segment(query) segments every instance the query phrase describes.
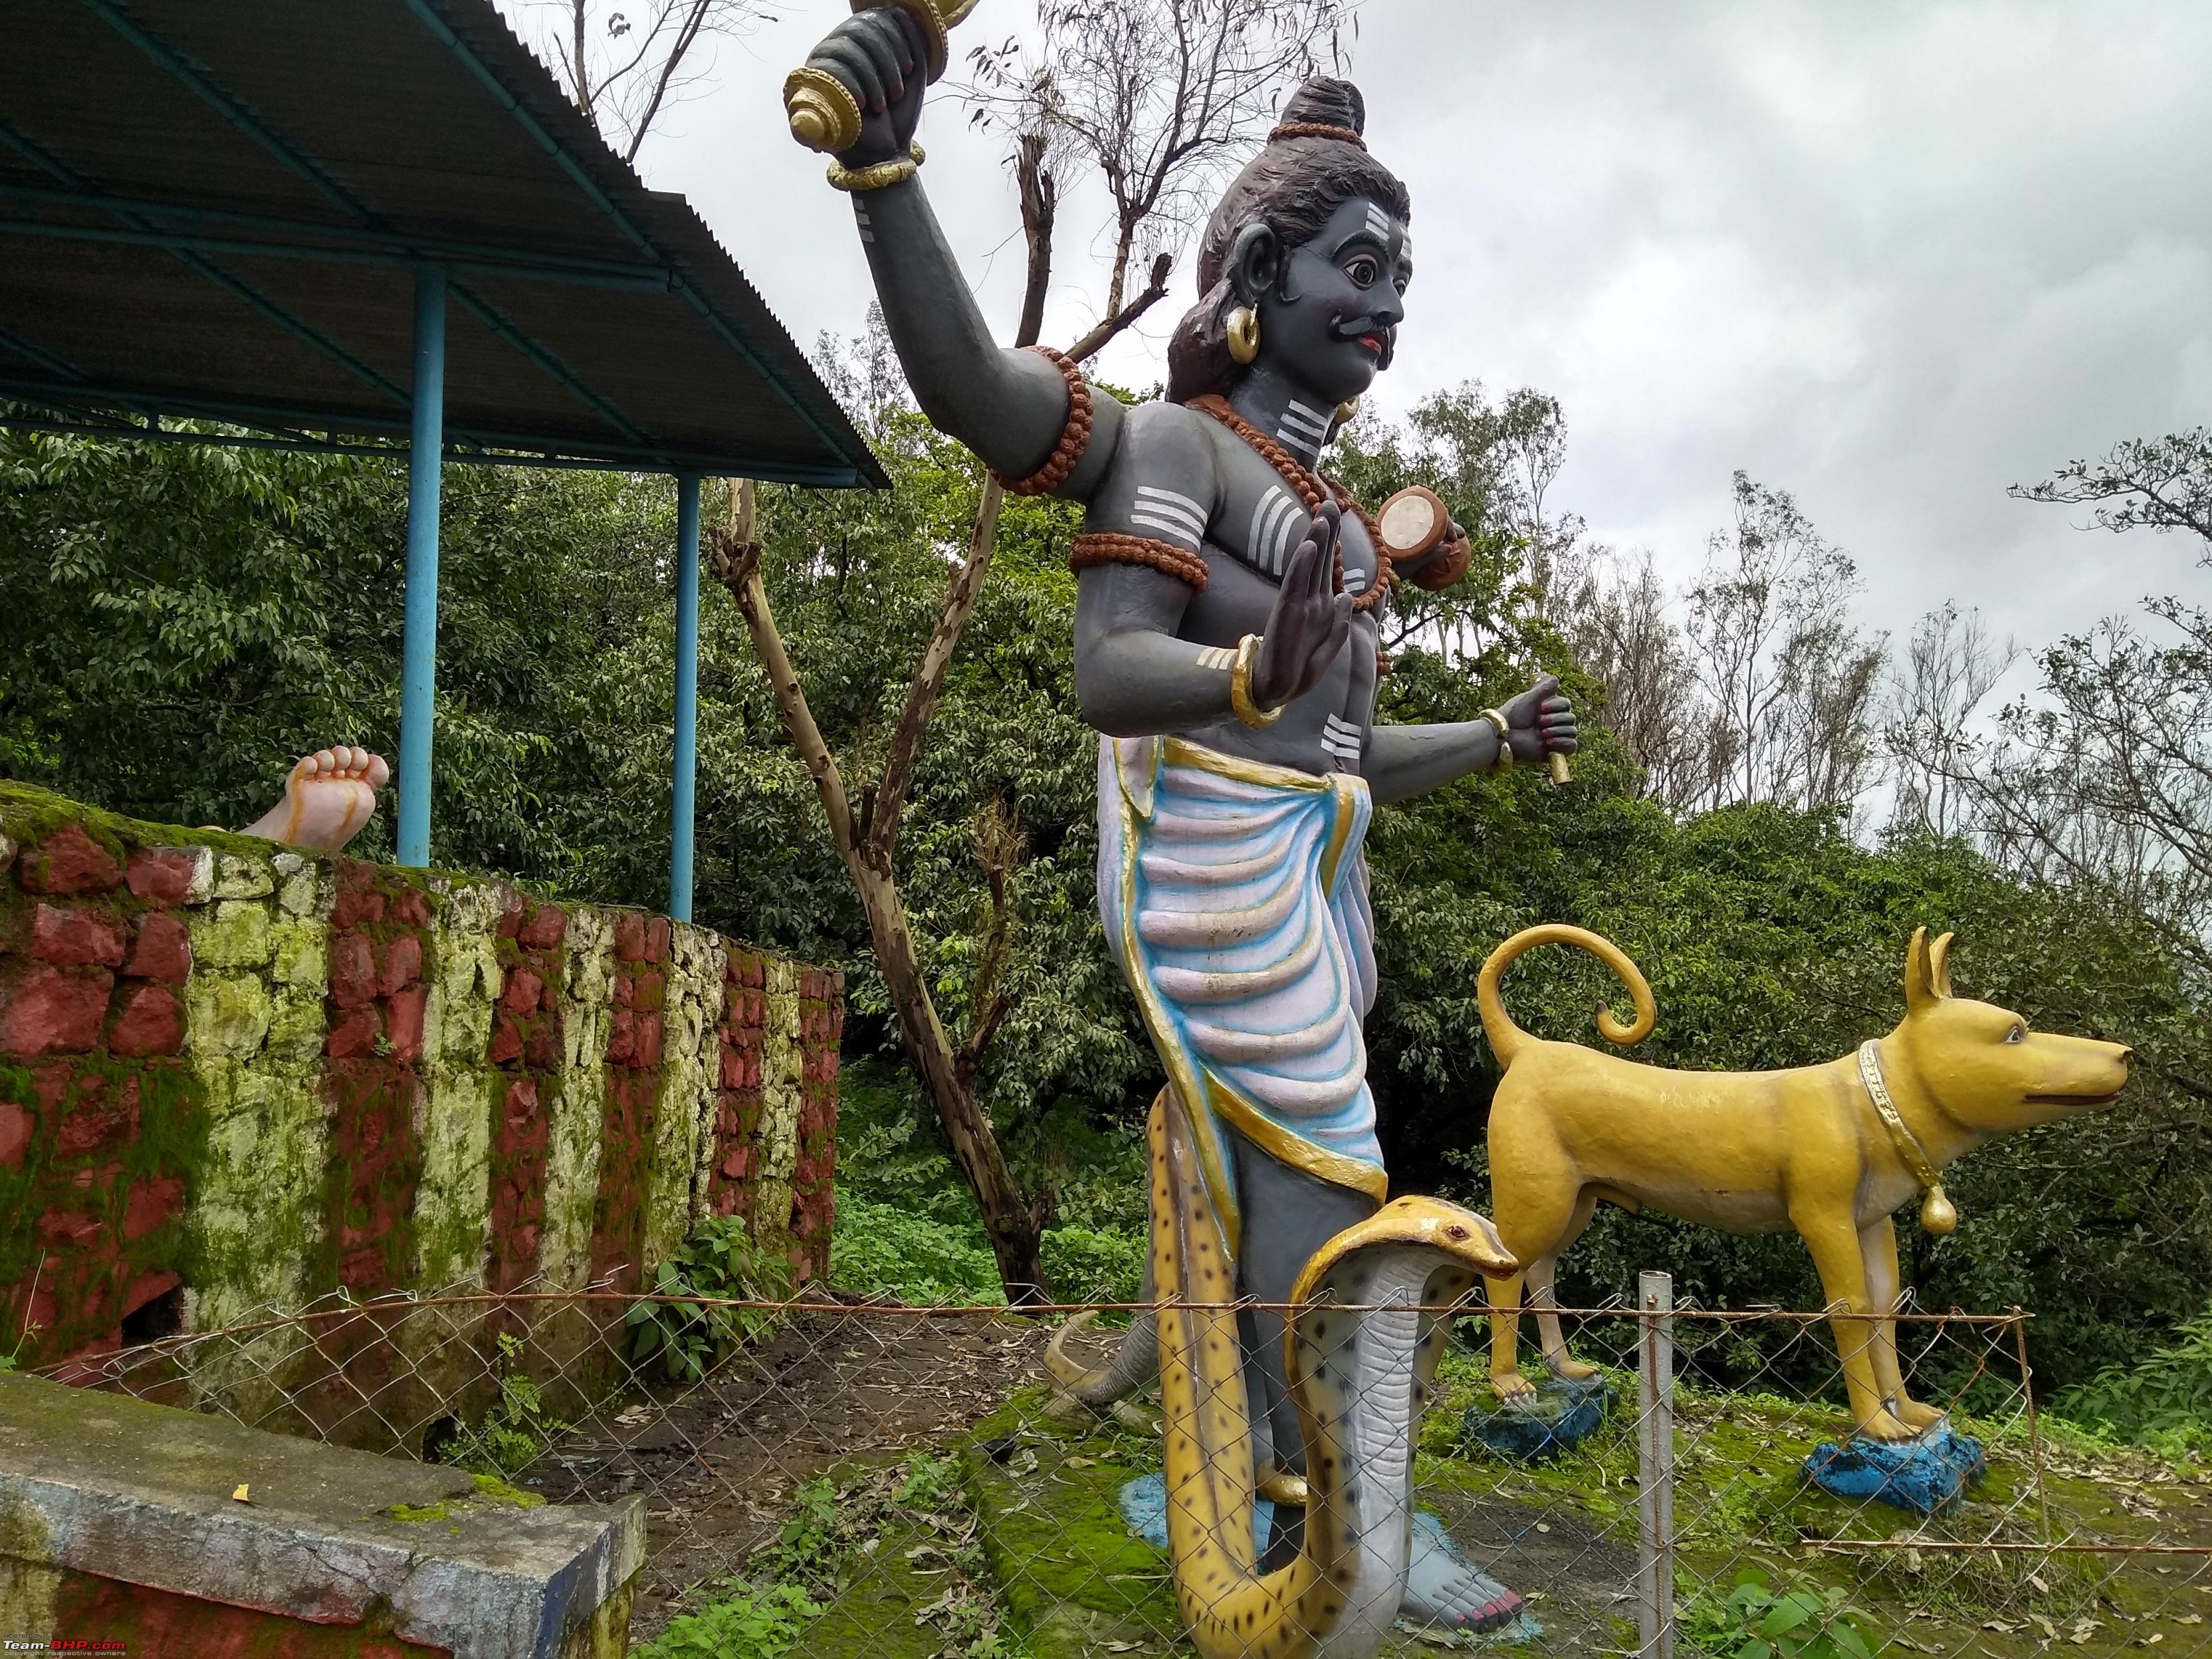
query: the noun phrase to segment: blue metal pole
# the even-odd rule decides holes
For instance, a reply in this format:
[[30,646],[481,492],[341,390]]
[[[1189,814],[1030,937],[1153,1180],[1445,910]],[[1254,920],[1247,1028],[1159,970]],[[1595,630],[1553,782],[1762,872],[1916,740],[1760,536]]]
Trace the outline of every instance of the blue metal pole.
[[424,265],[417,270],[411,412],[411,434],[398,787],[398,862],[404,866],[427,866],[430,851],[430,799],[434,730],[439,543],[447,282],[442,268]]
[[678,558],[677,580],[676,668],[669,915],[687,922],[692,919],[697,690],[698,604],[700,536],[700,479],[693,473],[678,478]]

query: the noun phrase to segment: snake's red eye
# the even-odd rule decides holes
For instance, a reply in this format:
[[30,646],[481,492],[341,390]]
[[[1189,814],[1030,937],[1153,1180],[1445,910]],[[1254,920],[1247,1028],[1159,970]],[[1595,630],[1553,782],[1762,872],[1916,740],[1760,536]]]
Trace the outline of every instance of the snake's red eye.
[[1452,1224],[1445,1229],[1446,1237],[1455,1241],[1463,1241],[1470,1236],[1468,1229],[1460,1224]]

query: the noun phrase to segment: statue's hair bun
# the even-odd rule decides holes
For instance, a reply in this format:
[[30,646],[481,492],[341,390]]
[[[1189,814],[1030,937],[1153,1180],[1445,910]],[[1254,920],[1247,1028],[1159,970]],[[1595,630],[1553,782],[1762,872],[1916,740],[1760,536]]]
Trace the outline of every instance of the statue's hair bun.
[[1288,97],[1277,119],[1280,127],[1331,127],[1347,131],[1355,135],[1364,135],[1365,112],[1364,100],[1357,87],[1347,81],[1319,76],[1305,82]]

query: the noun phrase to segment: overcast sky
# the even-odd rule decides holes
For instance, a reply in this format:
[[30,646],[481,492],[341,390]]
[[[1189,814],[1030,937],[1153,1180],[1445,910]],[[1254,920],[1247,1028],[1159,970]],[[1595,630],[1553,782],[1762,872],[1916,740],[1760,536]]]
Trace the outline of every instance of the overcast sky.
[[[2075,456],[2212,419],[2212,5],[2192,0],[1968,4],[1587,0],[1569,8],[1437,0],[1368,0],[1350,72],[1367,95],[1370,146],[1412,189],[1419,266],[1395,365],[1371,398],[1388,414],[1462,380],[1545,388],[1564,400],[1571,436],[1554,504],[1581,514],[1601,540],[1650,549],[1678,579],[1695,570],[1706,534],[1727,523],[1730,471],[1788,490],[1867,576],[1866,619],[1899,630],[1946,597],[1982,607],[1999,629],[2034,644],[2157,592],[2203,588],[2191,550],[2168,538],[2114,541],[2004,493]],[[848,9],[845,0],[802,0],[744,40],[720,44],[710,80],[666,118],[639,160],[649,184],[687,194],[800,342],[856,329],[871,291],[848,207],[783,130],[781,77]],[[998,138],[970,133],[950,96],[924,117],[927,189],[989,316],[1010,333],[1021,276],[1017,211]],[[1103,291],[1103,198],[1079,191],[1064,204],[1048,340],[1071,338],[1095,319]],[[1121,384],[1161,379],[1166,333],[1194,295],[1187,259],[1149,329],[1109,351],[1103,370]],[[1026,29],[1028,0],[985,0],[958,39]],[[502,0],[527,30],[544,15]]]

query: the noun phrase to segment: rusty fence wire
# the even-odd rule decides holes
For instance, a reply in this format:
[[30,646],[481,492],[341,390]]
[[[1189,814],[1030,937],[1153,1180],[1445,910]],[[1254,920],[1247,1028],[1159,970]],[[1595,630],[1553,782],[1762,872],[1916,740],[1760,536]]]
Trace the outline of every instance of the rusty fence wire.
[[[1107,1357],[1141,1309],[906,1305],[812,1293],[784,1303],[524,1290],[339,1300],[48,1369],[48,1375],[386,1455],[461,1463],[529,1500],[644,1504],[649,1551],[634,1602],[634,1642],[653,1659],[1189,1654],[1160,1534],[1166,1507],[1158,1382],[1095,1410],[1057,1393],[1045,1370],[1046,1344],[1072,1313],[1098,1316],[1069,1346],[1089,1364]],[[1812,1486],[1807,1462],[1850,1438],[1833,1322],[1819,1316],[1669,1308],[1662,1276],[1647,1275],[1640,1304],[1562,1312],[1569,1346],[1591,1376],[1566,1386],[1534,1363],[1534,1320],[1522,1320],[1529,1395],[1494,1387],[1480,1304],[1431,1311],[1456,1320],[1419,1421],[1398,1369],[1361,1351],[1346,1417],[1386,1503],[1412,1498],[1410,1597],[1382,1640],[1385,1654],[1500,1644],[1534,1652],[1708,1654],[1732,1659],[1868,1659],[1875,1654],[2104,1655],[2158,1645],[2177,1654],[2212,1647],[2212,1475],[2100,1443],[2039,1413],[2027,1364],[2027,1315],[1904,1314],[1895,1336],[1908,1391],[1975,1443],[1986,1466],[1959,1499],[1929,1515]],[[1297,1549],[1304,1510],[1279,1480],[1254,1520],[1265,1567]]]

